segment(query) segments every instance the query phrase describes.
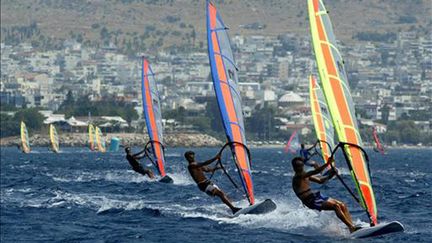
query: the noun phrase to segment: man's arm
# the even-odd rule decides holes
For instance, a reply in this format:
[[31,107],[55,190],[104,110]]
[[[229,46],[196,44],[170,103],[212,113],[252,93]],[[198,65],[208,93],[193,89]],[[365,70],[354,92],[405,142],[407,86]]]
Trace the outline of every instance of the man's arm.
[[218,154],[213,158],[204,162],[198,164],[198,167],[203,167],[209,165],[215,161],[219,159],[220,159],[221,155],[220,157],[220,154]]
[[221,167],[217,166],[216,166],[212,168],[211,168],[208,166],[204,166],[202,167],[203,171],[210,173],[211,171],[211,173],[219,169],[221,169]]
[[328,165],[328,163],[322,165],[316,169],[305,173],[303,177],[304,178],[310,177],[314,175],[318,174],[324,170]]
[[139,159],[145,156],[146,155],[144,155],[140,157],[138,157],[142,154],[144,154],[146,149],[144,148],[143,150],[137,153],[132,155],[134,158],[138,158]]
[[322,184],[323,184],[329,180],[336,175],[336,174],[335,170],[332,169],[328,174],[327,176],[323,176],[317,177],[319,176],[314,176],[314,175],[309,177],[310,180],[317,183]]

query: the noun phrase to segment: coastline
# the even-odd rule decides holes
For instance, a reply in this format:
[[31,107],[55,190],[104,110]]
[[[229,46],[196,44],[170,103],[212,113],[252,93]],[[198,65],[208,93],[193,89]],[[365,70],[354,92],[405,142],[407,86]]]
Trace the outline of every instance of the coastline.
[[[207,134],[193,133],[167,133],[164,137],[164,145],[168,147],[219,147],[223,145],[221,141]],[[109,146],[112,137],[120,138],[120,144],[124,146],[144,146],[147,142],[149,140],[148,135],[136,133],[107,133],[104,137],[107,147]],[[84,147],[88,146],[88,133],[63,133],[58,135],[60,144],[60,147]],[[45,147],[50,146],[49,136],[44,134],[33,134],[29,139],[31,146],[40,147]],[[0,138],[0,147],[10,147],[19,145],[21,142],[19,135],[10,137]]]
[[[168,147],[221,147],[224,143],[214,137],[207,134],[197,133],[166,133],[164,136],[164,145]],[[109,146],[112,137],[120,138],[120,144],[123,146],[144,146],[149,139],[147,134],[133,133],[108,133],[104,136],[107,147]],[[60,146],[69,147],[84,147],[88,146],[88,133],[63,133],[59,135]],[[46,147],[50,146],[50,143],[48,135],[42,134],[35,134],[29,137],[31,146],[40,147]],[[276,149],[278,148],[282,149],[287,145],[280,143],[264,143],[260,141],[249,141],[248,145],[251,148],[272,148]],[[0,138],[0,147],[12,147],[20,144],[20,136],[12,136],[10,137]],[[385,146],[386,149],[428,149],[432,148],[431,146],[406,145],[402,144],[402,145],[393,146],[389,145]],[[374,147],[368,144],[363,147],[371,150]],[[306,146],[312,146],[312,144],[306,144]]]

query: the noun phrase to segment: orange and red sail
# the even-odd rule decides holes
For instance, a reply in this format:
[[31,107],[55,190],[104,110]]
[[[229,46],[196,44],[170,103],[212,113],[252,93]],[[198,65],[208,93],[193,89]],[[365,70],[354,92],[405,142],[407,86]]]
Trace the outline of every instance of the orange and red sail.
[[207,1],[207,28],[208,50],[214,87],[224,128],[228,141],[232,142],[231,149],[246,195],[251,205],[255,203],[253,184],[251,173],[249,157],[245,146],[247,146],[245,135],[242,109],[240,93],[238,86],[238,75],[227,31],[228,29],[224,24],[215,6],[209,1]]

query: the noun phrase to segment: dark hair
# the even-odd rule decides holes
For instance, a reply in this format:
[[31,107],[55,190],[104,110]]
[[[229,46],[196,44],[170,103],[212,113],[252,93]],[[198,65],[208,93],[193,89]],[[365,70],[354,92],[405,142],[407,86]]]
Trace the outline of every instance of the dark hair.
[[125,147],[125,152],[130,152],[130,147],[128,146]]
[[187,151],[186,153],[185,151],[184,157],[188,160],[191,156],[195,154],[193,151]]
[[299,166],[298,160],[299,161],[303,163],[304,163],[304,159],[301,157],[296,157],[294,158],[293,158],[291,162],[292,162],[293,169],[294,168],[295,168]]

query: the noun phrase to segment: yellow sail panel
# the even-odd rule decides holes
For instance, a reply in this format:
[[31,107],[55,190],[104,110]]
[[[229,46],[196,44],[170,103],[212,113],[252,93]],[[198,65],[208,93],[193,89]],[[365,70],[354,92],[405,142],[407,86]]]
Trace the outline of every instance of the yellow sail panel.
[[324,162],[327,162],[330,157],[332,153],[332,148],[334,148],[334,130],[331,119],[322,91],[320,87],[315,78],[311,75],[309,79],[309,90],[311,110],[312,115],[314,123],[315,132],[320,144],[321,152]]
[[97,147],[98,151],[102,152],[106,152],[105,143],[105,142],[102,136],[103,136],[102,132],[99,127],[96,126],[95,129],[95,134]]
[[[355,117],[353,101],[351,96],[342,58],[336,46],[336,42],[329,16],[321,0],[308,0],[308,8],[311,32],[316,59],[324,93],[330,113],[339,141],[358,145],[362,147],[362,142]],[[360,149],[356,147],[346,145],[344,149],[352,169],[352,175],[362,202],[363,207],[365,207],[370,217],[371,224],[377,225],[377,208],[365,157]]]
[[20,125],[21,144],[21,146],[22,152],[27,153],[29,153],[31,151],[29,142],[28,131],[24,122],[22,121]]
[[91,124],[89,124],[88,128],[88,132],[89,138],[88,142],[90,150],[93,151],[95,150],[95,133],[94,126]]
[[50,127],[49,132],[51,145],[53,152],[59,153],[59,140],[57,132],[55,126],[52,124],[50,124]]

